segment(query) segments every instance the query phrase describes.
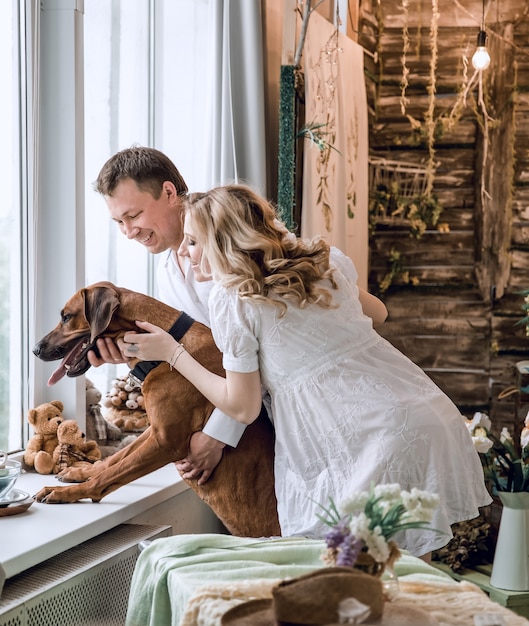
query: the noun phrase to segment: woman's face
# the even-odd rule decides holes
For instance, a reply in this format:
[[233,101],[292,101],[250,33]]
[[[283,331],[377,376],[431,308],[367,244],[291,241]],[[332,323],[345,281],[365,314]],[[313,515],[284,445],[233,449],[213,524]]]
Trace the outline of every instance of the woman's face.
[[[184,220],[184,235],[183,240],[178,250],[178,255],[189,258],[192,270],[196,281],[201,282],[211,280],[211,274],[203,272],[200,265],[203,251],[202,245],[198,243],[195,231],[193,227],[192,221],[187,213]],[[206,261],[206,267],[209,267]]]

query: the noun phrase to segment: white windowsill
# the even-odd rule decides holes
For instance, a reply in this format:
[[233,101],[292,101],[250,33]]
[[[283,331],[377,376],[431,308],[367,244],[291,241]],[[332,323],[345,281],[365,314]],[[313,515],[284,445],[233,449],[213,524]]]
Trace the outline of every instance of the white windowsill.
[[[25,512],[15,515],[0,517],[0,577],[9,578],[17,574],[137,516],[151,508],[189,489],[186,483],[182,480],[173,464],[170,464],[114,491],[97,504],[87,500],[69,504],[46,504],[35,502]],[[27,472],[17,480],[15,488],[33,495],[42,487],[59,484],[55,476]]]

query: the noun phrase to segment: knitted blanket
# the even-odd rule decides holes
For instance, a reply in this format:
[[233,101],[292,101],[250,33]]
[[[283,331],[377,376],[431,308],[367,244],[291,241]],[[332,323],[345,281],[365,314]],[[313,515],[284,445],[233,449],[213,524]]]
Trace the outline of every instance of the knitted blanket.
[[[501,615],[506,626],[520,626],[529,624],[528,620],[491,601],[486,594],[473,584],[465,582],[410,582],[406,578],[399,582],[400,592],[394,603],[401,606],[412,606],[427,612],[437,620],[441,626],[474,626],[474,615]],[[263,580],[224,584],[209,585],[199,589],[189,601],[180,622],[180,626],[221,626],[221,617],[227,610],[240,603],[253,599],[270,598],[272,587],[280,581]]]

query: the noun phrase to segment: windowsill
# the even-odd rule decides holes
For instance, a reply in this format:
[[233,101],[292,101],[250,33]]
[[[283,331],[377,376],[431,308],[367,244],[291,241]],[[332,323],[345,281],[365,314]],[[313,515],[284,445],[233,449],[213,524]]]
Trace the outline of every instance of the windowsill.
[[[0,517],[0,577],[9,578],[106,531],[181,493],[189,488],[179,475],[172,463],[114,491],[97,504],[85,499],[77,503],[52,505],[35,502],[23,513],[10,516]],[[18,478],[15,488],[33,495],[42,487],[57,484],[56,476],[27,472]]]

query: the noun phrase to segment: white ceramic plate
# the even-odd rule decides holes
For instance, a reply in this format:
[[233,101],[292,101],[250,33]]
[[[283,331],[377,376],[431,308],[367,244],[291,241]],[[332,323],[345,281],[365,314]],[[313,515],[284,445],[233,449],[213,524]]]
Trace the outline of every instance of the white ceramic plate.
[[29,498],[29,494],[14,488],[12,488],[4,497],[0,499],[0,507],[6,507],[12,504],[18,503],[25,500]]
[[5,497],[0,500],[0,517],[16,515],[25,511],[33,504],[35,498],[24,492],[13,488]]

